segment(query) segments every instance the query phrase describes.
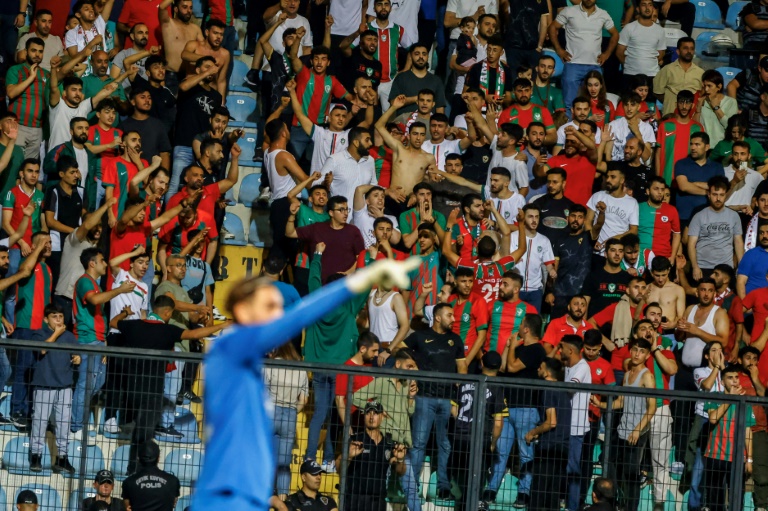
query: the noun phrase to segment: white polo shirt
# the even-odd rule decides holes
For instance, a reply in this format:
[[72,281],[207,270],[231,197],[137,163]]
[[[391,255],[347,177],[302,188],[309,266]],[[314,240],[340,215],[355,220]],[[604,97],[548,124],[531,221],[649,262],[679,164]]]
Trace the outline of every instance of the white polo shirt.
[[492,196],[489,186],[483,186],[482,189],[481,194],[485,200],[491,200],[495,207],[509,225],[516,223],[517,214],[520,209],[525,206],[526,200],[524,196],[517,192],[513,192],[511,197],[504,199]]
[[321,169],[324,165],[328,157],[338,152],[345,150],[348,146],[348,138],[349,130],[343,130],[339,132],[335,132],[323,127],[315,125],[313,129],[311,137],[314,143],[314,147],[311,162],[311,167],[312,171]]
[[608,12],[596,6],[591,16],[587,14],[580,3],[579,5],[565,7],[556,17],[556,21],[565,28],[566,40],[566,50],[572,57],[569,63],[576,64],[582,64],[597,65],[597,57],[601,54],[602,36],[602,29],[610,30],[615,26]]
[[[542,272],[542,268],[549,264],[553,264],[555,259],[551,243],[547,237],[540,233],[536,233],[533,237],[527,237],[527,243],[526,252],[522,258],[515,265],[515,267],[523,277],[524,281],[521,291],[535,291],[543,288]],[[510,253],[518,249],[519,239],[518,235],[511,236]]]

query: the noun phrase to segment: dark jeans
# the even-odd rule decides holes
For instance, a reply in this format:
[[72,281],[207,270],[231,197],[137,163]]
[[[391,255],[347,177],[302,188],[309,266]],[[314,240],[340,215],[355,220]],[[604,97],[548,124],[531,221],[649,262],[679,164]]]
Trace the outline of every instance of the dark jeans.
[[227,81],[228,83],[232,73],[235,57],[233,53],[238,47],[238,34],[235,26],[228,26],[225,31],[222,43],[222,45],[230,54],[230,59],[227,71]]
[[[30,350],[17,350],[15,367],[13,373],[13,378],[11,402],[11,415],[19,413],[28,416],[31,414],[31,407],[32,393],[30,390],[30,386],[36,363],[36,356],[34,351]],[[12,336],[13,339],[31,340],[33,330],[24,328],[16,328]]]
[[269,222],[272,229],[273,242],[272,253],[275,255],[282,255],[289,261],[293,261],[295,257],[297,243],[295,239],[290,239],[285,236],[285,229],[290,213],[290,203],[288,198],[281,198],[273,201],[270,207]]
[[625,440],[619,439],[619,448],[616,467],[617,471],[619,485],[623,492],[626,511],[637,511],[640,500],[640,465],[643,453],[648,440],[648,433],[641,435],[636,445],[631,445]]
[[517,70],[520,65],[525,64],[529,66],[533,69],[537,66],[539,58],[542,54],[534,49],[523,49],[505,45],[505,52],[509,68],[515,78],[517,77]]
[[763,431],[753,432],[753,441],[752,445],[753,455],[753,471],[752,476],[754,484],[753,497],[755,508],[764,508],[768,507],[768,432]]
[[[673,419],[673,445],[675,449],[676,457],[676,461],[683,461],[687,447],[689,434],[691,430],[694,414],[695,402],[687,400],[673,400],[670,407]],[[675,390],[687,390],[696,392],[697,388],[693,379],[693,373],[692,369],[683,365],[679,354],[677,357],[678,371],[675,376]],[[681,349],[675,353],[681,354]]]
[[600,425],[602,419],[598,419],[598,420],[590,422],[590,430],[585,438],[582,453],[582,473],[584,477],[582,478],[581,495],[586,495],[589,487],[594,466],[594,448],[597,442],[599,433]]
[[[116,418],[119,410],[125,410],[125,405],[128,393],[129,393],[128,380],[123,363],[124,359],[119,357],[107,357],[107,367],[105,383],[106,402],[104,419]],[[109,333],[107,339],[107,346],[124,346],[122,333]],[[122,415],[122,422],[127,423],[126,417]]]
[[16,44],[18,36],[18,29],[14,24],[16,16],[15,14],[0,15],[0,28],[2,32],[0,35],[0,56],[4,60],[0,67],[4,77],[6,72],[11,66],[15,64],[15,56]]
[[727,490],[730,484],[732,466],[732,462],[704,457],[704,484],[706,503],[711,511],[724,511],[727,507]]
[[345,505],[344,509],[350,510],[371,511],[386,511],[387,507],[386,499],[386,495],[363,495],[347,492],[345,500]]
[[537,450],[532,466],[533,478],[531,489],[531,504],[528,509],[535,510],[551,510],[560,509],[559,502],[565,498],[567,493],[566,480],[563,476],[568,464],[568,449],[562,446],[545,449]]
[[[689,36],[691,35],[695,17],[695,4],[688,2],[677,4],[672,4],[666,17],[669,20],[679,22],[681,25],[681,29]],[[654,4],[657,8],[661,19],[661,12],[662,2],[654,2]]]

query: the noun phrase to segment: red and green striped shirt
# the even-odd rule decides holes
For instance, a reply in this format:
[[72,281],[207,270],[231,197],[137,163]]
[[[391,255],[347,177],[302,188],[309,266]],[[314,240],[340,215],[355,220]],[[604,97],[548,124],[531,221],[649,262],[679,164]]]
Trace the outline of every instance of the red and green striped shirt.
[[103,304],[94,305],[89,303],[87,299],[90,295],[102,292],[98,282],[86,273],[81,276],[76,282],[75,287],[75,294],[73,298],[73,314],[75,326],[74,331],[79,343],[83,344],[87,344],[95,342],[105,342],[108,325]]
[[[724,415],[710,432],[706,451],[704,455],[706,457],[716,459],[723,461],[733,461],[733,448],[735,444],[736,424],[736,420],[735,416],[737,409],[737,404],[731,404]],[[756,424],[754,413],[751,406],[747,406],[745,427],[750,428]],[[714,410],[718,408],[721,403],[709,402],[704,405],[704,411]],[[745,434],[744,430],[738,434]]]
[[659,147],[660,167],[658,170],[660,176],[665,179],[668,186],[672,186],[674,179],[674,167],[676,162],[688,156],[690,136],[695,133],[704,131],[703,126],[697,122],[692,120],[684,124],[673,118],[659,123],[657,138],[657,143]]
[[[419,210],[416,206],[400,214],[398,221],[400,230],[402,235],[407,235],[413,233],[415,229],[417,229],[421,222]],[[433,211],[433,215],[438,225],[445,231],[446,226],[446,220],[443,214],[438,211]],[[415,242],[410,251],[411,255],[416,255],[420,254],[420,246],[418,242]]]
[[385,29],[380,29],[374,20],[367,25],[369,29],[378,33],[378,46],[373,58],[380,61],[382,65],[382,71],[381,82],[388,82],[394,79],[398,71],[398,62],[397,55],[404,33],[404,28],[397,24],[390,22],[390,26]]
[[517,301],[511,302],[506,302],[498,300],[489,305],[489,324],[488,333],[484,348],[485,352],[494,350],[502,354],[510,337],[518,331],[524,318],[527,313],[537,314],[536,309],[531,305],[518,299]]
[[[118,202],[112,208],[117,219],[121,218],[124,211],[128,198],[128,192],[130,180],[138,173],[138,168],[134,163],[128,162],[121,158],[110,158],[102,162],[102,184],[104,188],[113,188],[113,196]],[[144,167],[149,166],[146,161],[142,160]]]
[[638,235],[640,239],[640,250],[650,249],[655,256],[668,257],[672,256],[671,239],[673,233],[681,233],[681,227],[678,213],[675,207],[663,202],[659,208],[655,208],[644,202],[639,205],[639,216]]
[[[120,129],[112,127],[106,130],[102,129],[100,125],[97,124],[90,127],[89,130],[88,141],[94,145],[104,145],[112,143],[117,137],[122,137],[123,132]],[[96,155],[97,161],[97,172],[96,179],[101,180],[103,175],[103,165],[106,159],[118,157],[116,149],[111,149]]]
[[448,303],[453,307],[455,320],[453,324],[453,331],[461,337],[464,342],[465,355],[467,355],[477,340],[479,330],[488,330],[488,308],[486,303],[481,296],[471,293],[468,299],[460,303],[458,295],[453,295],[448,299]]
[[[49,96],[49,86],[50,72],[38,66],[36,72],[36,79],[21,94],[9,102],[8,111],[16,115],[20,124],[27,127],[38,128],[42,127],[43,113],[47,106],[47,100]],[[11,67],[6,74],[6,85],[15,85],[23,82],[31,75],[31,69],[29,63],[23,63]]]
[[[297,96],[300,100],[304,113],[314,124],[319,125],[325,124],[325,119],[331,104],[331,97],[341,98],[344,97],[347,91],[336,78],[327,74],[323,75],[318,75],[311,71],[308,67],[304,66],[296,76],[296,92]],[[294,115],[293,126],[298,126],[298,120]]]
[[535,104],[526,110],[519,108],[519,105],[513,105],[503,110],[498,120],[499,127],[505,123],[519,124],[525,130],[533,122],[542,122],[547,130],[555,128],[551,113],[544,107]]
[[410,274],[412,292],[409,295],[407,306],[409,317],[412,317],[415,309],[415,303],[420,295],[423,284],[428,283],[432,283],[433,287],[429,297],[425,301],[425,305],[433,305],[437,303],[437,296],[443,285],[443,280],[441,277],[442,256],[437,251],[432,253],[420,256],[422,261],[420,266]]
[[472,268],[475,272],[475,277],[472,292],[482,297],[488,305],[497,299],[498,290],[503,274],[507,271],[514,269],[515,263],[513,256],[505,256],[496,261],[491,260],[481,261],[478,259],[471,259],[462,257],[458,260],[457,267],[463,267]]
[[43,327],[44,311],[45,306],[50,303],[52,286],[52,277],[50,268],[45,262],[39,262],[35,267],[31,275],[25,279],[19,281],[16,288],[16,300],[14,324],[15,328],[39,329]]

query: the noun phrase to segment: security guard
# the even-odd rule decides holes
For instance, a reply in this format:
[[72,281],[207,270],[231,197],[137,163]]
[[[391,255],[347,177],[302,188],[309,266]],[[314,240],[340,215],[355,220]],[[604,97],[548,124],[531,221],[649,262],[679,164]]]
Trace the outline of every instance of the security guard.
[[321,481],[322,468],[314,460],[307,460],[300,466],[300,475],[303,485],[299,491],[289,496],[285,503],[289,511],[337,511],[337,505],[334,499],[319,492]]

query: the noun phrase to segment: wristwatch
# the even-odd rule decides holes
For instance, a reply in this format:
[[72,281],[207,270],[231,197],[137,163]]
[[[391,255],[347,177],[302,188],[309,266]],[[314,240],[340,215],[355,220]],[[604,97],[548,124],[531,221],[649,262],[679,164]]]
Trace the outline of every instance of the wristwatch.
[[712,107],[713,112],[714,111],[717,111],[721,109],[721,107],[719,106],[715,106],[717,107]]

